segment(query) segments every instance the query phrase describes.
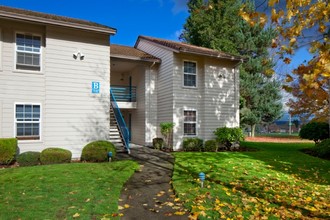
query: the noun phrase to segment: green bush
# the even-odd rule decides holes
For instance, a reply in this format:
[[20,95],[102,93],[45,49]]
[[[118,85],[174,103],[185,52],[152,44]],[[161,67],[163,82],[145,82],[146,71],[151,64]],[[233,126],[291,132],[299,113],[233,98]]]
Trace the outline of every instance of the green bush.
[[16,155],[18,151],[17,140],[16,138],[1,138],[0,141],[0,164],[7,165],[11,164],[15,159]]
[[153,147],[154,149],[158,149],[158,150],[163,148],[164,140],[161,138],[154,138],[153,141]]
[[314,149],[316,156],[322,158],[326,159],[330,159],[330,139],[324,139],[326,140],[322,140],[320,143],[316,144],[315,148]]
[[216,152],[218,150],[218,146],[215,140],[207,140],[206,142],[205,140],[204,147],[204,151],[207,152]]
[[18,162],[20,166],[30,166],[39,165],[40,163],[40,157],[41,153],[39,152],[35,152],[30,151],[22,153],[21,154],[17,156],[17,162]]
[[183,150],[186,151],[202,151],[203,145],[203,140],[198,138],[187,138],[183,140]]
[[71,151],[65,149],[59,148],[48,148],[46,149],[45,149],[41,152],[40,159],[41,164],[47,165],[45,164],[55,164],[66,163],[70,163],[71,161],[72,154]]
[[310,123],[303,125],[299,133],[300,138],[305,139],[312,140],[316,143],[318,143],[323,140],[329,137],[329,124],[324,122],[310,122]]
[[244,135],[242,129],[237,127],[238,128],[234,128],[220,127],[222,128],[217,128],[214,132],[215,136],[216,134],[216,139],[218,143],[226,145],[228,147],[229,147],[235,142],[239,142],[244,140]]
[[104,162],[108,161],[108,152],[112,151],[113,157],[111,158],[115,158],[116,154],[116,149],[114,145],[110,142],[106,141],[95,141],[88,144],[83,148],[81,157],[81,161],[94,162]]

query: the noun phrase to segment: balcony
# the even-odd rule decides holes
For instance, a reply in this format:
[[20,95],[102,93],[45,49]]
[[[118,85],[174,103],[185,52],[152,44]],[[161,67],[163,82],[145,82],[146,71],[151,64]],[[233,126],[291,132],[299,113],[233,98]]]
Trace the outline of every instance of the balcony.
[[136,86],[122,86],[112,85],[111,88],[114,96],[120,109],[135,109],[137,105],[136,98]]

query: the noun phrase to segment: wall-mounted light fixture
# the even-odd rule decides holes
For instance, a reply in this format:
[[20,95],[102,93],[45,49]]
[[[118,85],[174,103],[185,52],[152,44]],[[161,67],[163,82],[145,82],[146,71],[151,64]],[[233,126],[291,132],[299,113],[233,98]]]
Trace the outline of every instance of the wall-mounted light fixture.
[[85,55],[79,51],[74,53],[73,54],[73,58],[76,59],[79,57],[80,60],[84,60]]
[[226,70],[221,70],[218,75],[218,78],[222,79],[220,78],[226,78]]

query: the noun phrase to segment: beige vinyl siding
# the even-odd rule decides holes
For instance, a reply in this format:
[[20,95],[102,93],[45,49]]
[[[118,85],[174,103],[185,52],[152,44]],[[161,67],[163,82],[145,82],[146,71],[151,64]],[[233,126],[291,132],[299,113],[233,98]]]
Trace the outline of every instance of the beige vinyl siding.
[[[19,71],[15,70],[15,40],[17,32],[24,32],[37,34],[43,36],[45,35],[43,26],[41,26],[10,21],[0,19],[1,41],[1,61],[2,67],[0,71],[1,104],[0,107],[0,137],[10,138],[11,137],[15,137],[16,133],[15,128],[15,103],[24,103],[29,104],[33,103],[40,104],[43,112],[45,97],[45,75],[41,72],[35,72]],[[29,141],[19,141],[20,152],[32,150],[40,151],[44,145],[43,137],[41,136],[41,140]],[[44,129],[43,123],[40,127],[41,131],[41,135]],[[41,120],[45,119],[43,113],[41,116]],[[44,57],[44,52],[42,52],[42,60]],[[44,39],[42,39],[43,47],[44,45]],[[43,65],[44,60],[40,61]]]
[[[1,20],[0,25],[2,43],[1,54],[2,68],[0,72],[1,101],[0,120],[1,124],[0,137],[15,137],[15,103],[32,104],[41,104],[41,140],[19,141],[20,151],[40,151],[48,147],[61,147],[71,150],[74,158],[80,157],[82,147],[90,141],[108,138],[109,126],[109,87],[110,65],[109,40],[107,35],[98,35],[90,32],[86,32],[52,26],[47,27],[28,23]],[[15,70],[15,36],[16,32],[42,35],[41,72]],[[101,94],[91,94],[91,81],[97,81],[101,83]],[[86,55],[84,60],[73,59],[73,52],[80,51]]]
[[132,115],[131,119],[132,131],[131,142],[137,144],[141,145],[145,145],[145,135],[146,137],[145,131],[146,127],[145,126],[145,113],[146,109],[145,102],[145,67],[141,65],[137,68],[131,73],[133,85],[137,87],[137,108],[130,111]]
[[[47,27],[46,52],[45,57],[46,85],[46,93],[44,119],[45,128],[44,131],[44,140],[48,147],[61,147],[66,148],[72,151],[74,157],[80,157],[81,150],[89,141],[104,139],[108,139],[109,131],[109,98],[110,65],[108,39],[107,35],[97,35],[89,32],[83,33],[69,29],[62,29],[54,27]],[[91,94],[91,82],[100,82],[100,94]],[[74,59],[72,54],[79,51],[85,55],[84,60]]]
[[[204,111],[204,116],[203,137],[205,140],[214,138],[213,132],[216,128],[225,126],[230,127],[235,127],[239,126],[239,116],[238,107],[239,101],[238,76],[238,72],[231,63],[226,62],[222,61],[220,64],[219,60],[215,60],[209,59],[205,64],[204,89],[204,97],[203,101]],[[220,73],[223,77],[219,77]]]
[[[204,117],[203,108],[203,91],[204,61],[202,57],[179,54],[175,56],[174,69],[174,84],[173,88],[174,92],[174,120],[175,126],[173,138],[174,149],[176,150],[180,149],[182,144],[182,140],[185,138],[184,133],[184,125],[183,118],[184,110],[195,110],[197,113],[197,120],[196,137],[202,137],[202,133],[201,129],[203,126],[203,115]],[[183,69],[184,61],[195,62],[197,70],[197,81],[196,88],[192,88],[184,87],[183,78]]]
[[142,39],[140,39],[137,48],[146,52],[152,55],[161,59],[161,63],[158,70],[157,81],[155,85],[157,96],[157,136],[161,137],[159,129],[159,124],[162,122],[173,122],[173,84],[174,80],[173,71],[173,52],[165,49]]
[[146,117],[145,125],[146,129],[145,140],[145,145],[150,146],[152,145],[152,139],[158,137],[157,132],[158,127],[159,127],[157,120],[157,108],[158,110],[157,101],[157,92],[156,87],[158,68],[158,64],[157,66],[149,67],[148,68],[146,72],[145,79],[145,97],[146,95],[145,101],[146,111],[145,109]]

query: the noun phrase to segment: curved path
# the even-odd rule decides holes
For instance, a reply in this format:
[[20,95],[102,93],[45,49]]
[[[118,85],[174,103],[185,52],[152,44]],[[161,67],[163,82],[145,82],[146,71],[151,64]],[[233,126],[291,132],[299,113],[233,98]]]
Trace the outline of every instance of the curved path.
[[140,170],[134,173],[132,177],[126,183],[123,188],[119,202],[119,211],[124,215],[120,218],[123,220],[146,220],[153,219],[151,220],[176,219],[174,220],[188,219],[188,214],[180,202],[177,201],[173,192],[171,182],[172,171],[173,171],[174,158],[171,154],[145,147],[136,146],[131,148],[131,155],[123,154],[117,154],[118,159],[132,159],[136,161],[140,164]]

